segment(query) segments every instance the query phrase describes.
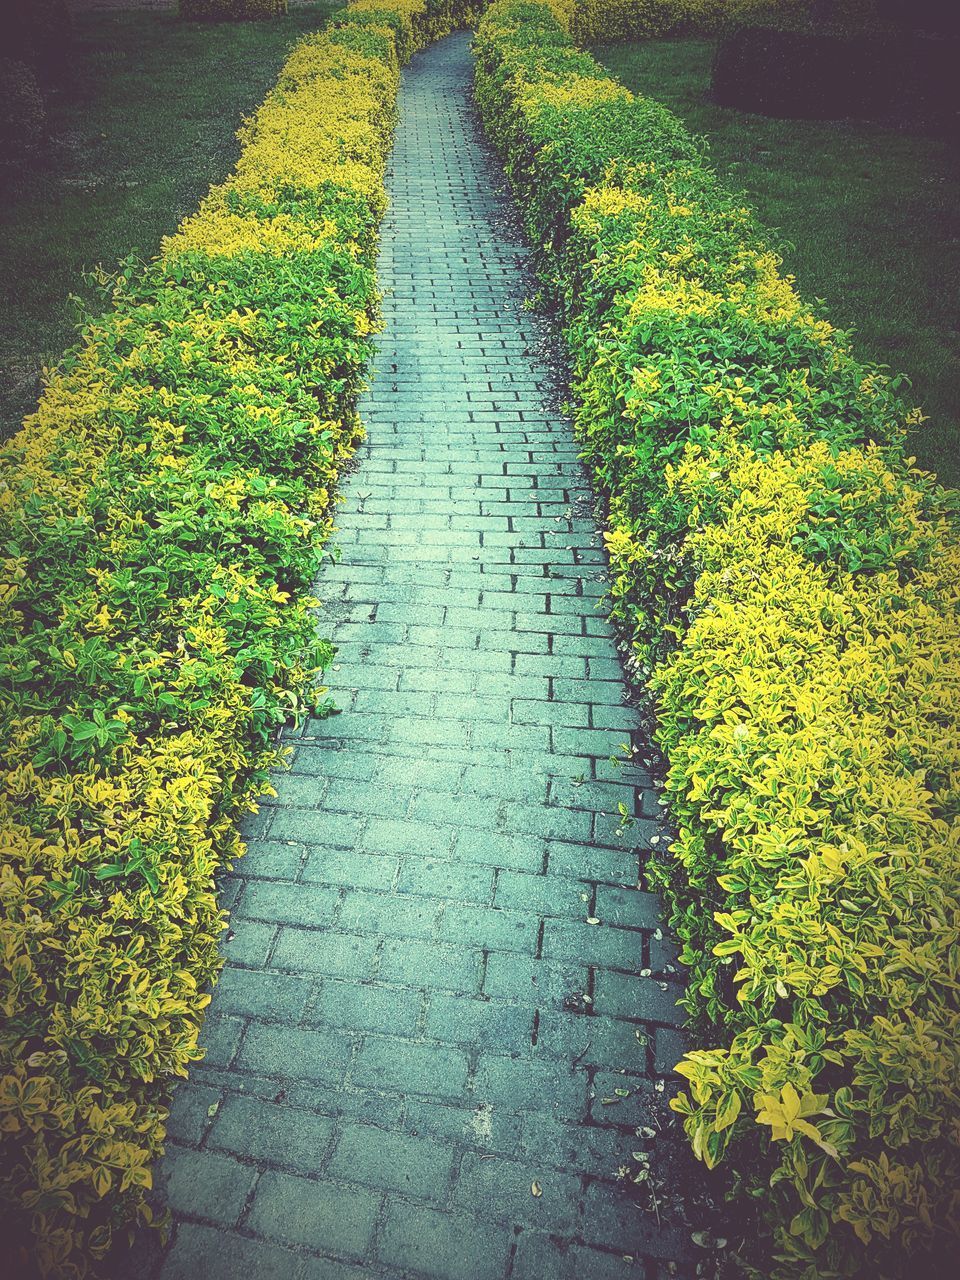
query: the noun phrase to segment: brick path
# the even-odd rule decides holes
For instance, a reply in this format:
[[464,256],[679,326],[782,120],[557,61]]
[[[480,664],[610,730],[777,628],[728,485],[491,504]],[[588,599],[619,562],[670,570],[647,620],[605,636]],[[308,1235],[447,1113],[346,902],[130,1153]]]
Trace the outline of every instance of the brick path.
[[[656,978],[670,962],[655,897],[638,890],[638,845],[655,831],[656,796],[638,773],[619,771],[608,761],[635,726],[609,626],[596,610],[605,566],[568,423],[547,408],[547,378],[533,350],[534,326],[522,310],[521,247],[503,231],[504,200],[468,113],[469,40],[457,35],[421,54],[407,71],[381,258],[387,321],[375,386],[363,405],[370,439],[349,487],[339,534],[343,555],[318,584],[341,651],[330,679],[343,715],[309,723],[296,739],[293,771],[277,780],[279,798],[248,827],[249,852],[227,887],[233,910],[228,960],[205,1027],[206,1059],[177,1094],[162,1179],[178,1224],[162,1278],[317,1280],[428,1276],[450,1280],[597,1280],[685,1273],[649,1261],[680,1258],[689,1235],[632,1205],[616,1185],[616,1170],[644,1142],[634,1129],[663,1111],[662,1077],[678,1057],[674,988]],[[623,839],[617,804],[640,816]]]

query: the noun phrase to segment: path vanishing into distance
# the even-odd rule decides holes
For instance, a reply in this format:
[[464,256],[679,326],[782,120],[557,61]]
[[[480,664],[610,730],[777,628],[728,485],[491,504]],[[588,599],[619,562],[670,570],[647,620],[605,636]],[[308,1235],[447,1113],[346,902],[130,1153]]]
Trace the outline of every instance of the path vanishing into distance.
[[[274,780],[279,795],[246,828],[249,850],[223,888],[232,914],[224,969],[204,1029],[205,1059],[177,1091],[159,1184],[177,1222],[169,1248],[152,1273],[166,1280],[358,1280],[362,1277],[434,1277],[444,1280],[598,1280],[691,1276],[690,1224],[632,1201],[619,1179],[665,1122],[666,1079],[680,1054],[674,971],[656,897],[637,888],[641,858],[658,830],[657,793],[641,770],[610,763],[636,727],[611,630],[599,609],[606,562],[569,423],[558,413],[535,322],[521,306],[531,285],[500,174],[481,145],[471,111],[469,36],[455,35],[419,54],[406,69],[380,261],[386,320],[373,388],[361,405],[369,436],[347,488],[338,538],[343,558],[325,568],[317,588],[339,655],[328,679],[342,714],[309,722],[291,737],[293,768]],[[637,818],[624,832],[618,805]]]

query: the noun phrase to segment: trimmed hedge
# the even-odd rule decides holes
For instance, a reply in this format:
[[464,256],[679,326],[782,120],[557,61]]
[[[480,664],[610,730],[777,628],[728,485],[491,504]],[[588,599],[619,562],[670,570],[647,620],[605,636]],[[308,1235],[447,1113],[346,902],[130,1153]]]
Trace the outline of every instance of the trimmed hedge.
[[773,1237],[754,1274],[779,1277],[950,1275],[960,1226],[960,732],[960,556],[955,499],[904,455],[904,427],[922,419],[898,400],[895,381],[853,358],[846,337],[800,299],[748,210],[721,188],[698,143],[664,107],[630,94],[573,44],[551,7],[500,0],[480,22],[475,92],[488,133],[499,150],[565,327],[584,457],[607,499],[613,614],[628,641],[634,674],[648,689],[668,767],[667,791],[677,834],[668,855],[651,858],[650,875],[664,888],[688,975],[686,1003],[699,1048],[678,1065],[690,1088],[675,1101],[696,1154],[711,1166],[726,1157]]
[[103,283],[106,313],[84,324],[78,343],[48,377],[38,410],[2,451],[0,645],[12,688],[0,712],[0,944],[4,958],[0,981],[0,1232],[6,1273],[82,1277],[105,1256],[120,1229],[151,1217],[143,1198],[163,1139],[170,1085],[202,1056],[196,1042],[226,918],[217,903],[213,876],[241,852],[237,822],[266,790],[280,724],[322,699],[316,680],[333,651],[317,634],[308,593],[332,519],[332,487],[361,434],[355,407],[379,314],[374,262],[399,75],[399,58],[460,17],[457,9],[418,0],[359,1],[325,31],[296,45],[270,95],[241,132],[242,150],[235,172],[165,244],[156,262],[127,264]]
[[[573,11],[567,23],[575,39],[585,42],[655,38],[686,31],[713,33],[756,23],[774,23],[781,27],[816,27],[862,31],[886,23],[905,0],[571,0]],[[941,0],[927,0],[926,7],[936,6]]]

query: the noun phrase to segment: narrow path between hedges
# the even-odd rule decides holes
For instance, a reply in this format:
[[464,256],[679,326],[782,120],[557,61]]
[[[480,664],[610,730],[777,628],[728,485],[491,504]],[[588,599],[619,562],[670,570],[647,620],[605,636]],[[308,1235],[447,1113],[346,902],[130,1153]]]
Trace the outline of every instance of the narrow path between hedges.
[[[604,589],[604,557],[569,424],[548,407],[550,383],[534,323],[523,309],[523,251],[504,218],[509,206],[471,120],[469,38],[456,35],[418,56],[407,70],[380,262],[387,320],[374,387],[362,406],[369,435],[340,520],[341,561],[324,572],[317,589],[341,652],[330,678],[342,715],[311,722],[294,738],[293,771],[276,779],[278,798],[248,826],[249,851],[228,886],[233,915],[225,968],[205,1028],[206,1059],[177,1094],[161,1181],[177,1223],[162,1279],[428,1277],[449,1280],[589,1280],[690,1274],[689,1237],[661,1187],[660,1215],[629,1202],[616,1173],[664,1122],[665,1079],[680,1053],[672,965],[656,898],[637,888],[642,852],[657,831],[656,793],[639,769],[617,769],[609,761],[635,728],[610,628],[595,606]],[[620,804],[637,821],[621,834]]]

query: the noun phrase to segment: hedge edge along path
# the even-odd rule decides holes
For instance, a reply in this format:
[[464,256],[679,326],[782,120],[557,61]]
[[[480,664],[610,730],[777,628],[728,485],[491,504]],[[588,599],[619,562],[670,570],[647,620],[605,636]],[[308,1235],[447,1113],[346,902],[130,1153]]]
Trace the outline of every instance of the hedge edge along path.
[[0,1221],[8,1272],[81,1277],[105,1255],[119,1227],[151,1217],[142,1197],[164,1134],[169,1086],[198,1056],[197,1035],[225,921],[214,894],[214,872],[241,852],[237,822],[263,792],[280,722],[317,703],[316,681],[331,652],[316,636],[308,592],[331,521],[331,488],[361,434],[355,408],[379,308],[373,266],[401,60],[458,18],[458,5],[425,0],[356,1],[321,33],[296,45],[269,97],[241,132],[242,152],[235,172],[165,244],[155,263],[130,263],[104,282],[105,315],[89,321],[45,388],[37,411],[3,450],[0,509],[3,533],[2,662],[13,686],[2,712],[2,1031]]
[[476,94],[488,133],[499,149],[564,322],[585,456],[607,497],[614,611],[654,705],[677,835],[668,857],[651,860],[651,878],[665,886],[689,975],[688,1008],[702,1048],[678,1064],[690,1090],[675,1101],[696,1154],[711,1165],[725,1158],[772,1232],[772,1260],[758,1259],[756,1274],[779,1277],[946,1275],[960,1218],[958,946],[958,585],[960,570],[954,497],[904,457],[903,426],[914,422],[878,370],[854,361],[845,337],[799,299],[747,210],[720,187],[697,144],[666,109],[632,95],[570,41],[570,7],[500,2],[488,9],[477,34]]

